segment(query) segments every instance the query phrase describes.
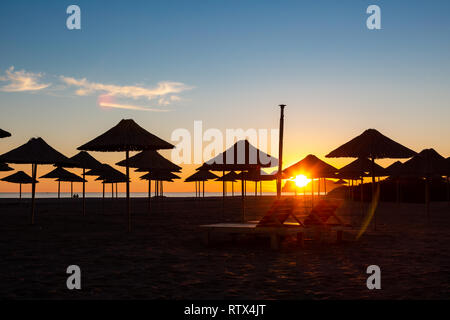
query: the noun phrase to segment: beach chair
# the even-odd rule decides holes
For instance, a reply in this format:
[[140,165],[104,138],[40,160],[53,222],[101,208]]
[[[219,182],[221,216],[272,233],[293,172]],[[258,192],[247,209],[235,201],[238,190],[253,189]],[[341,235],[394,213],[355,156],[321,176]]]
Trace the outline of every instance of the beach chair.
[[303,225],[306,230],[313,229],[316,233],[316,237],[320,239],[323,231],[327,232],[336,231],[338,243],[342,241],[343,232],[346,227],[352,227],[348,224],[346,224],[336,215],[336,211],[340,206],[340,202],[328,200],[324,199],[326,200],[322,200],[312,208],[308,215],[303,220]]
[[[209,244],[212,233],[243,234],[260,234],[270,237],[271,248],[277,250],[279,247],[280,240],[285,237],[291,235],[296,235],[300,244],[303,245],[303,231],[304,227],[302,222],[296,218],[294,214],[295,206],[295,199],[287,199],[274,201],[270,208],[260,221],[243,223],[224,223],[204,225],[199,226],[204,230],[204,241],[207,246]],[[292,222],[287,221],[291,218]]]

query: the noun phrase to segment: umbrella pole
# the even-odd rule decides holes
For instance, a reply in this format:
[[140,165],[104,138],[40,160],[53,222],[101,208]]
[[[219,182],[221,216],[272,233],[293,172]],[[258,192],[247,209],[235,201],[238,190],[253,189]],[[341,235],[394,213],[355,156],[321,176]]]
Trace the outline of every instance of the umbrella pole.
[[446,184],[447,186],[447,200],[449,207],[450,205],[450,191],[449,180],[449,176],[447,176]]
[[397,177],[396,182],[396,203],[399,204],[400,202],[399,187],[399,180]]
[[126,190],[127,204],[128,222],[128,231],[131,232],[131,220],[130,201],[130,193],[129,174],[129,152],[127,149],[126,154]]
[[22,193],[22,185],[23,184],[19,183],[19,201],[21,201],[22,195],[21,197]]
[[245,203],[244,186],[244,180],[242,177],[241,184],[241,199],[242,203],[241,204],[242,218],[242,222],[245,222]]
[[114,200],[114,183],[111,183],[111,192],[112,200]]
[[428,177],[426,178],[425,193],[426,210],[427,216],[427,221],[430,222],[430,200],[429,183],[429,179]]
[[260,182],[260,196],[262,196],[262,179]]
[[[374,173],[375,167],[375,161],[373,157],[371,159],[371,165],[372,183],[372,202],[373,208],[375,208],[374,204],[375,200],[375,188],[376,184],[375,171]],[[374,230],[376,230],[377,222],[377,216],[375,212],[374,213]]]
[[103,184],[103,189],[102,204],[102,208],[104,214],[104,206],[105,192],[105,184],[103,181],[102,186]]
[[31,212],[31,224],[34,225],[35,206],[35,195],[36,183],[37,168],[37,164],[32,164],[32,193]]
[[205,196],[205,182],[203,179],[203,199]]
[[148,184],[148,211],[150,214],[151,206],[151,180],[149,177]]
[[83,168],[83,215],[86,215],[85,204],[85,168]]
[[58,199],[60,199],[60,181],[58,181]]

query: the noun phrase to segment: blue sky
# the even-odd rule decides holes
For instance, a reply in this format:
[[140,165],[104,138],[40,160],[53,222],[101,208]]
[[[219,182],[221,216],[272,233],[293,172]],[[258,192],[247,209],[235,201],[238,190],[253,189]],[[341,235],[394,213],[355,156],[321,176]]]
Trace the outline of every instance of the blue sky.
[[[15,70],[41,75],[39,83],[51,84],[48,88],[30,92],[0,92],[1,127],[13,133],[13,137],[3,140],[0,146],[1,152],[23,143],[32,136],[41,136],[69,156],[75,153],[75,148],[114,125],[122,118],[132,118],[150,131],[168,140],[172,131],[177,128],[192,128],[194,120],[203,120],[205,127],[224,128],[278,128],[278,103],[286,103],[286,161],[291,162],[309,153],[321,156],[368,128],[373,127],[404,144],[418,151],[426,147],[434,147],[445,156],[450,156],[450,140],[441,138],[450,136],[448,121],[450,117],[450,25],[448,21],[449,1],[348,1],[255,1],[251,0],[229,1],[19,1],[1,0],[0,5],[0,79],[12,65]],[[154,88],[161,82],[183,83],[187,89],[175,94],[176,100],[162,106],[157,99],[121,97],[119,103],[166,109],[170,112],[151,112],[121,109],[105,110],[98,106],[100,90],[81,96],[76,93],[77,87],[61,82],[61,77],[84,79],[92,84]],[[371,4],[380,5],[382,13],[382,30],[371,31],[366,28],[366,8]],[[66,30],[66,9],[72,3],[81,7],[82,31]],[[0,86],[8,85],[7,81],[0,82]]]

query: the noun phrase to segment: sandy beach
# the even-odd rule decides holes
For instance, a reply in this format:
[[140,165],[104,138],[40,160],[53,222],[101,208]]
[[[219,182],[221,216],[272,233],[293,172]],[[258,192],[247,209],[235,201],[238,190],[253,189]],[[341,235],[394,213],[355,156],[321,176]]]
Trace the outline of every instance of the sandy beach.
[[[447,299],[450,295],[450,206],[445,202],[431,203],[431,225],[427,224],[424,204],[380,203],[377,211],[378,223],[376,232],[372,227],[356,242],[354,233],[345,233],[343,244],[306,242],[304,249],[299,247],[294,239],[286,239],[280,251],[270,251],[269,240],[262,238],[241,237],[232,241],[229,237],[216,237],[211,246],[207,247],[202,243],[198,225],[226,221],[239,221],[241,199],[228,199],[222,212],[222,198],[208,198],[202,201],[189,198],[171,198],[159,203],[152,202],[153,213],[147,214],[147,199],[133,199],[132,206],[134,216],[133,233],[127,233],[124,199],[106,199],[103,208],[101,199],[87,199],[87,215],[82,217],[82,199],[37,199],[36,226],[29,225],[29,200],[1,199],[0,248],[0,297],[4,299],[132,299],[309,299]],[[275,197],[250,197],[246,202],[248,219],[259,219]],[[338,215],[357,228],[361,222],[361,203],[347,201],[339,210]],[[82,273],[82,289],[70,291],[66,287],[66,267],[73,264],[79,265]],[[367,290],[365,269],[372,264],[380,265],[382,290]]]

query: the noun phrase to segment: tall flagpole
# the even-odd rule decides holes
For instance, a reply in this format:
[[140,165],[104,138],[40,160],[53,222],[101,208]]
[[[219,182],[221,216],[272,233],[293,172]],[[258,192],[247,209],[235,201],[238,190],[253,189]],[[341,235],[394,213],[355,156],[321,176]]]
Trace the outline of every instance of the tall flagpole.
[[286,105],[282,104],[279,105],[281,111],[280,116],[279,138],[279,161],[277,177],[277,198],[281,198],[281,188],[282,168],[283,147],[283,141],[284,121],[284,109]]

